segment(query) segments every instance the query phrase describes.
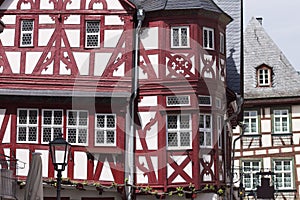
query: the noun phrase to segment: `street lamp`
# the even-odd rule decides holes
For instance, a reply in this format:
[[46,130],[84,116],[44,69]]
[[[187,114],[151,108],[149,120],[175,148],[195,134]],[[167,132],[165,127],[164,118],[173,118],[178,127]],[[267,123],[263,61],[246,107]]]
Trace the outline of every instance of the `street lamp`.
[[65,167],[68,163],[69,154],[71,146],[64,138],[63,139],[61,133],[59,136],[49,143],[49,148],[50,154],[54,168],[57,172],[57,200],[60,200],[61,183],[62,173],[65,169]]

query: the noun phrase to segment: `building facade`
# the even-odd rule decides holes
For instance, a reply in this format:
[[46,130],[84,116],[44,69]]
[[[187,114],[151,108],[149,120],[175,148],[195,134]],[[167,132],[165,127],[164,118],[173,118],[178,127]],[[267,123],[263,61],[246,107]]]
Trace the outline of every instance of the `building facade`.
[[204,199],[222,198],[227,195],[226,181],[228,183],[230,160],[230,130],[236,126],[235,114],[239,110],[234,92],[227,87],[226,70],[226,27],[232,19],[212,1],[154,1],[150,3],[142,1],[112,0],[14,0],[1,2],[0,12],[6,27],[1,35],[0,48],[0,91],[1,121],[0,138],[1,170],[10,170],[18,181],[15,198],[23,199],[26,180],[33,152],[40,153],[43,165],[44,199],[55,199],[56,174],[49,155],[49,142],[61,134],[72,146],[67,168],[63,173],[63,189],[60,194],[65,199],[83,200],[98,199],[126,199],[132,195],[136,199],[176,198]]
[[235,150],[235,175],[234,182],[237,182],[236,187],[244,187],[246,191],[246,198],[291,199],[299,199],[299,139],[300,135],[299,116],[300,110],[299,96],[300,86],[299,75],[292,66],[281,51],[267,34],[262,25],[262,18],[252,18],[247,27],[244,34],[244,56],[245,60],[244,67],[244,123],[246,126],[244,130],[237,130],[233,140],[242,134],[241,139],[236,143]]

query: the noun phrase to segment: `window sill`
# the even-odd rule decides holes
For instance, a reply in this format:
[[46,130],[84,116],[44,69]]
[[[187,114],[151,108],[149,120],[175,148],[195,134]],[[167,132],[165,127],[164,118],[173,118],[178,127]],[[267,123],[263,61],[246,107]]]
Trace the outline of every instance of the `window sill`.
[[92,147],[88,147],[86,148],[89,153],[96,154],[121,154],[125,151],[124,150],[116,147],[100,146],[96,146]]

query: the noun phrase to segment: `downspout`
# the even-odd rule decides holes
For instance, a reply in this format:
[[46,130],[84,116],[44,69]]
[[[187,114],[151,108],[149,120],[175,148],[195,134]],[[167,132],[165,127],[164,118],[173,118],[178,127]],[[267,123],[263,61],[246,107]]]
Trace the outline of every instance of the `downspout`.
[[139,63],[139,50],[140,32],[145,15],[144,10],[138,7],[136,15],[137,24],[134,33],[134,60],[133,64],[132,81],[132,93],[130,98],[129,107],[130,105],[129,110],[131,119],[130,124],[130,132],[128,135],[129,139],[127,144],[128,168],[130,168],[125,170],[130,173],[129,174],[128,180],[127,184],[128,190],[127,196],[127,200],[131,200],[133,197],[134,192],[134,188],[132,186],[134,185],[135,177],[135,132],[136,134],[135,118],[137,111],[137,103],[138,89],[139,69],[138,71]]

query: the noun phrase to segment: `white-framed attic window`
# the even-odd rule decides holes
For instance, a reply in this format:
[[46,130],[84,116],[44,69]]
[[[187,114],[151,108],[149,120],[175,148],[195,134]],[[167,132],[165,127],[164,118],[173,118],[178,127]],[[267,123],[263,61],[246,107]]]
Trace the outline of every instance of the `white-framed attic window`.
[[260,87],[271,87],[272,85],[272,68],[264,64],[262,65],[261,65],[256,68],[257,78],[257,86]]

